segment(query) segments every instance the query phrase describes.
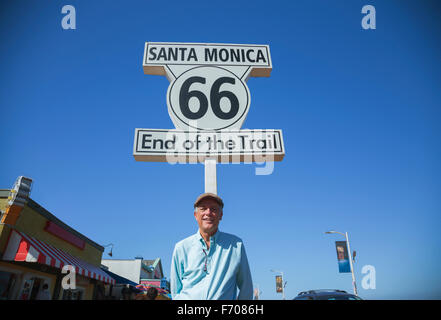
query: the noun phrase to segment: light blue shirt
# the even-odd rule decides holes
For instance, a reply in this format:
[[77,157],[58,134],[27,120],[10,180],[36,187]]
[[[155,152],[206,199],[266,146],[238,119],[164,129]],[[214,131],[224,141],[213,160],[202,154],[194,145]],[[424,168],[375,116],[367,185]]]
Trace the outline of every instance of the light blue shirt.
[[[252,300],[253,290],[252,280],[249,266],[244,246],[242,240],[234,235],[218,231],[214,236],[210,237],[210,247],[208,251],[204,240],[199,232],[177,243],[174,249],[171,270],[171,278],[170,282],[172,298],[176,300]],[[237,288],[241,291],[237,297]]]

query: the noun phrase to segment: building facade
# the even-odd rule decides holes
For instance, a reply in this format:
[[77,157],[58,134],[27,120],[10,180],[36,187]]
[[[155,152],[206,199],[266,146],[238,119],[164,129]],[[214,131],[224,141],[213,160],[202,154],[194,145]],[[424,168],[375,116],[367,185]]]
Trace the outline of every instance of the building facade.
[[[0,299],[6,300],[10,299],[31,300],[41,297],[43,291],[47,292],[46,296],[52,300],[69,299],[87,300],[104,298],[106,289],[116,281],[100,268],[102,255],[104,248],[67,225],[27,195],[13,194],[12,190],[0,190],[0,208],[1,212],[0,227]],[[44,290],[46,284],[48,288]]]
[[103,259],[101,263],[105,266],[112,272],[139,284],[151,285],[159,287],[164,289],[170,292],[169,282],[165,279],[160,258],[153,260],[145,260],[141,257],[140,258],[120,260],[116,259]]

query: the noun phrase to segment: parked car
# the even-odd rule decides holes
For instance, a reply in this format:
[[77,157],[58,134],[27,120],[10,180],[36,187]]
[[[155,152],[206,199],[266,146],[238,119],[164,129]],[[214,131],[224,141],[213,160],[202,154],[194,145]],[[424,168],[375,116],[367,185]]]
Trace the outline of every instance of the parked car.
[[293,300],[362,300],[361,298],[353,294],[348,293],[343,290],[329,289],[322,289],[318,290],[312,290],[300,292]]

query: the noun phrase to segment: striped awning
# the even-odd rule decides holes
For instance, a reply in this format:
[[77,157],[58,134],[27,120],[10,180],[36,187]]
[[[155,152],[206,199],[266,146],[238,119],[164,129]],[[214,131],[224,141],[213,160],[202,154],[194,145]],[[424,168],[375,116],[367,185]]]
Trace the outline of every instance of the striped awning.
[[30,236],[16,230],[12,230],[10,236],[6,249],[2,258],[2,260],[9,261],[16,261],[31,262],[43,264],[61,269],[65,266],[69,265],[75,268],[75,273],[89,278],[94,279],[111,284],[115,284],[115,280],[101,269],[50,245],[42,241]]

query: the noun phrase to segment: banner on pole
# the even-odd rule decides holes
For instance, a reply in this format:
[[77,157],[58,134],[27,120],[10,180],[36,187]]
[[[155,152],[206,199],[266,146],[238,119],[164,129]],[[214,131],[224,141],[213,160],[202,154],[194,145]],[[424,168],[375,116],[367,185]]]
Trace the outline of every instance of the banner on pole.
[[278,293],[282,293],[283,291],[283,289],[282,276],[276,276],[276,292]]
[[349,273],[351,272],[350,267],[349,257],[347,249],[347,245],[346,241],[336,241],[336,247],[339,270],[339,273]]

